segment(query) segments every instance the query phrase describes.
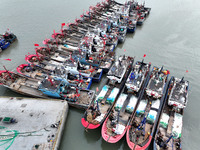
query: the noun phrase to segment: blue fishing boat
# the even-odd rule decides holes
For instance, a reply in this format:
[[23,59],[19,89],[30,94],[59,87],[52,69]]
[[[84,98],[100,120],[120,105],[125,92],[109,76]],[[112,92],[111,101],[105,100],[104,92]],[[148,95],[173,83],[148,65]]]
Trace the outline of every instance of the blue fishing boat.
[[41,82],[38,88],[39,92],[40,91],[47,96],[56,98],[66,100],[70,103],[69,104],[75,107],[81,108],[83,109],[87,108],[93,99],[94,97],[94,91],[91,90],[81,89],[75,84],[71,84],[65,79],[58,77],[48,77]]
[[4,50],[7,49],[10,45],[10,43],[8,41],[7,43],[5,39],[0,37],[0,50]]
[[136,25],[131,22],[133,21],[129,22],[129,24],[127,26],[127,33],[134,33],[136,29]]

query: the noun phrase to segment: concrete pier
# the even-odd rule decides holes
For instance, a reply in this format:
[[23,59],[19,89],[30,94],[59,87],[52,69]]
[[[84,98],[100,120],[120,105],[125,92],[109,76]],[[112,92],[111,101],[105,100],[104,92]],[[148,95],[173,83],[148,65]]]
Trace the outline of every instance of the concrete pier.
[[68,109],[68,102],[64,101],[52,99],[44,99],[24,98],[0,97],[0,150],[58,150],[62,134],[62,130],[64,129],[65,121],[67,117]]

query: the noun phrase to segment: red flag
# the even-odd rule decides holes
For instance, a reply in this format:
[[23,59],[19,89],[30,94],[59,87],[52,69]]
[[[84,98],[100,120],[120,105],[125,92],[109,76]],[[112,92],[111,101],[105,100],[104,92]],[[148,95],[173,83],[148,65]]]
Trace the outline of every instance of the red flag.
[[9,59],[3,59],[6,60],[11,61],[11,59],[7,58]]
[[167,70],[167,74],[170,74],[170,72],[171,71]]
[[186,70],[186,73],[188,73],[188,70]]
[[100,91],[99,90],[97,86],[96,88],[96,92]]
[[34,46],[39,46],[39,44],[34,44]]
[[62,23],[61,25],[62,27],[65,26],[65,23]]
[[146,54],[144,54],[143,57],[146,57]]

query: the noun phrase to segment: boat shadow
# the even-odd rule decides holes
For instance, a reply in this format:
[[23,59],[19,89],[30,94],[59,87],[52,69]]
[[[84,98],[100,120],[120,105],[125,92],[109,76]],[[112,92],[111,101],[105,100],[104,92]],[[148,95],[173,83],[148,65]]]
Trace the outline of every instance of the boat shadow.
[[100,127],[96,129],[91,129],[93,130],[89,129],[86,130],[86,129],[82,132],[84,132],[84,136],[88,143],[96,143],[101,137],[101,125]]

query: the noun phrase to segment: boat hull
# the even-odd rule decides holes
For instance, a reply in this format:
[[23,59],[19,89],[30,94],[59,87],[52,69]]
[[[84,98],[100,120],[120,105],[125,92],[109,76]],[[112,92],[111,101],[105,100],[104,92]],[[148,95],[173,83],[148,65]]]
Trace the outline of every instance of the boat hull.
[[127,28],[127,32],[130,33],[134,33],[136,29],[135,27],[133,28]]
[[99,124],[95,125],[90,123],[83,118],[81,120],[82,125],[86,128],[89,129],[95,129],[99,127],[101,125]]
[[128,127],[127,125],[123,132],[122,134],[114,136],[111,136],[107,134],[107,130],[108,128],[106,126],[108,120],[108,116],[107,119],[104,121],[101,132],[102,137],[106,142],[111,143],[115,143],[119,141],[125,134],[128,128]]
[[129,126],[127,130],[126,139],[128,145],[131,150],[134,149],[135,146],[135,150],[146,150],[149,146],[151,142],[152,138],[152,137],[153,136],[149,135],[147,143],[143,146],[142,147],[138,145],[136,145],[132,142],[131,141],[129,137],[129,133],[131,126]]

